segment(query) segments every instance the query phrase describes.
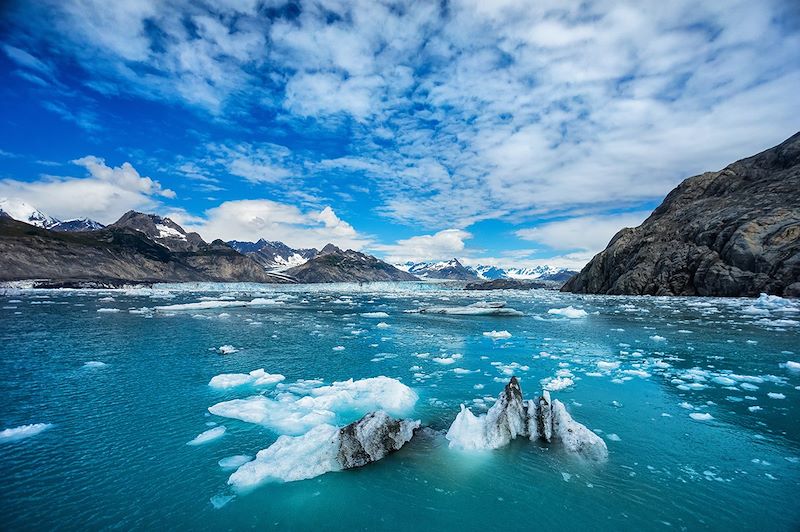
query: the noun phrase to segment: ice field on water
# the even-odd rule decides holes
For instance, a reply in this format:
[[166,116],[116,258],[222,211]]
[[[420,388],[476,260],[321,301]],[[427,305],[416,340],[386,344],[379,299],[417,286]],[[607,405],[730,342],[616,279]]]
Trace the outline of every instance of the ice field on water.
[[[580,296],[547,291],[467,293],[449,284],[401,283],[362,285],[163,285],[150,289],[96,291],[7,289],[0,295],[0,463],[3,473],[3,530],[61,528],[213,529],[274,528],[298,530],[408,529],[475,530],[513,526],[520,529],[663,530],[798,530],[800,519],[800,303],[775,298],[713,299]],[[444,434],[464,403],[478,416],[490,407],[512,374],[518,376],[525,396],[532,398],[547,387],[576,420],[603,437],[610,453],[605,464],[586,463],[556,446],[519,439],[500,449],[470,452],[450,447]],[[326,425],[342,426],[377,408],[433,427],[381,461],[356,470],[323,473],[313,441],[293,447],[255,475],[247,463],[283,435],[297,437]],[[500,299],[520,315],[452,314],[406,312],[431,307],[450,309]]]

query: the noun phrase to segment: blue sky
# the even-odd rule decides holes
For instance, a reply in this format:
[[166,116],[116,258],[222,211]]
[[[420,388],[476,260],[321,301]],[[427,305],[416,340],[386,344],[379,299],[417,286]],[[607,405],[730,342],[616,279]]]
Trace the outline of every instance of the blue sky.
[[167,215],[208,239],[276,239],[297,247],[320,246],[329,241],[397,261],[459,257],[472,264],[580,266],[620,228],[640,223],[671,189],[687,176],[714,169],[778,143],[797,131],[800,112],[800,17],[796,1],[647,2],[473,0],[434,2],[232,0],[209,2],[143,0],[2,2],[0,22],[0,196],[17,197],[60,219],[87,216],[109,224],[130,208]]

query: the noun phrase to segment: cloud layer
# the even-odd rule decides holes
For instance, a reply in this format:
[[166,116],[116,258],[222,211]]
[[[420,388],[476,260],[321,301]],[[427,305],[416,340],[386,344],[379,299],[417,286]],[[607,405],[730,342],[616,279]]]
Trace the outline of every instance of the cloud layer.
[[[58,90],[42,104],[47,110],[96,132],[101,118],[89,105],[77,110],[63,102],[75,97],[61,85],[53,57],[68,57],[84,68],[86,99],[133,97],[181,106],[231,132],[226,138],[207,139],[174,163],[187,178],[203,182],[202,190],[219,191],[232,179],[257,188],[249,197],[281,198],[288,210],[271,203],[225,202],[203,214],[207,229],[244,239],[259,227],[309,243],[327,234],[363,246],[351,226],[322,210],[336,198],[351,200],[355,190],[366,195],[371,212],[390,222],[419,228],[421,235],[378,248],[396,259],[468,251],[464,243],[476,222],[496,219],[516,227],[504,237],[533,241],[563,254],[593,250],[624,224],[631,224],[686,176],[713,169],[776,144],[796,131],[800,102],[795,93],[800,85],[800,17],[792,2],[732,0],[728,2],[643,2],[607,0],[530,2],[519,0],[433,2],[352,0],[207,2],[140,0],[48,0],[9,11],[20,29],[2,49],[21,77]],[[124,204],[154,205],[167,191],[141,189],[145,180],[120,186]],[[308,239],[291,231],[303,227],[310,231]],[[45,184],[20,184],[22,191]]]

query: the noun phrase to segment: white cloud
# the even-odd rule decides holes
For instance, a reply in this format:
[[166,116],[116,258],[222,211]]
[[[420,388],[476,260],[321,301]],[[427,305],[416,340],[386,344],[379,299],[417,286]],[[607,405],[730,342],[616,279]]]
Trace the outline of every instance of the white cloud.
[[292,247],[298,248],[315,247],[319,249],[329,242],[343,248],[360,249],[369,243],[369,239],[359,233],[349,224],[339,218],[329,206],[319,211],[302,211],[295,206],[264,199],[225,201],[219,206],[206,210],[203,217],[189,217],[176,212],[170,215],[187,230],[198,231],[207,241],[219,238],[226,240],[244,240],[255,241],[261,238],[281,241]]
[[391,245],[376,245],[371,248],[384,254],[385,259],[393,263],[401,263],[409,261],[416,262],[432,260],[448,260],[461,254],[465,248],[465,241],[473,236],[465,231],[458,229],[446,229],[430,235],[421,235],[401,240]]
[[175,193],[148,177],[141,176],[133,166],[127,162],[118,167],[108,167],[103,159],[92,156],[87,156],[72,162],[87,169],[90,175],[84,177],[72,177],[46,176],[34,181],[27,182],[10,179],[0,180],[0,196],[22,199],[49,215],[61,219],[88,217],[106,224],[114,222],[127,210],[155,210],[162,204],[158,198],[175,198]]
[[518,230],[515,234],[521,239],[540,243],[557,250],[576,250],[595,253],[605,248],[613,236],[624,227],[635,227],[641,224],[650,213],[649,211],[639,211],[635,212],[607,215],[582,216],[559,221],[546,223],[532,228]]

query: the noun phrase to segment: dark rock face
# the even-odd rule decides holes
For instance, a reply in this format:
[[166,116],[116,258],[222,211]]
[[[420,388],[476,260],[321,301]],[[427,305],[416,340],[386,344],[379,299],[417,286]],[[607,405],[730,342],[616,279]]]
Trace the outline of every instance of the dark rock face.
[[264,271],[258,264],[219,241],[208,244],[199,239],[194,250],[176,252],[150,239],[145,233],[123,226],[113,225],[101,230],[85,232],[57,232],[32,226],[3,216],[0,220],[0,281],[32,279],[45,279],[72,283],[105,284],[202,281],[287,282]]
[[527,290],[539,288],[547,288],[551,285],[543,282],[516,280],[518,279],[505,279],[501,278],[483,282],[469,283],[465,286],[465,290],[495,290],[512,289]]
[[344,251],[329,243],[319,253],[316,257],[299,266],[286,270],[286,273],[302,283],[349,282],[395,281],[413,281],[418,280],[416,277],[372,256],[350,250]]
[[414,433],[420,426],[419,421],[393,419],[383,411],[375,411],[367,414],[359,420],[339,429],[339,448],[337,456],[337,460],[344,470],[362,466],[381,459],[390,453],[398,450],[413,437]]
[[562,291],[583,293],[650,295],[756,296],[760,293],[800,297],[800,132],[779,145],[754,156],[734,163],[719,172],[710,172],[687,179],[669,194],[658,208],[639,227],[623,229],[615,235],[605,250],[593,258],[582,271],[563,286]]

